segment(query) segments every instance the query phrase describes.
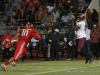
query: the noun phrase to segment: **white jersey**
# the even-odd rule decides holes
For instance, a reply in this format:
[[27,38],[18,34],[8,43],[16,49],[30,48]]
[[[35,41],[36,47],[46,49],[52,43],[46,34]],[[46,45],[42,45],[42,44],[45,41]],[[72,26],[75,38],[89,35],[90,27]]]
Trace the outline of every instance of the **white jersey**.
[[77,37],[77,39],[86,38],[85,29],[85,22],[83,21],[79,21],[81,22],[77,22],[76,26],[80,27],[81,28],[76,31]]

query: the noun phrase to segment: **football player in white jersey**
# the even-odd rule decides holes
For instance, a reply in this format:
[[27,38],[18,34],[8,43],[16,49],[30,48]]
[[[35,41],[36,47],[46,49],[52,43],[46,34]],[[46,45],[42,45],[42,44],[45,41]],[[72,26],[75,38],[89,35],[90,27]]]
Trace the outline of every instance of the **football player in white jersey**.
[[[83,20],[84,19],[84,16],[81,14],[78,15],[78,22],[76,23],[76,26],[74,26],[74,23],[72,23],[72,26],[74,31],[75,30],[76,31],[77,39],[78,39],[78,47],[77,47],[78,53],[86,58],[86,61],[85,64],[87,64],[88,61],[89,61],[89,63],[92,63],[92,61],[93,61],[94,57],[94,56],[87,53],[83,50],[82,49],[86,40],[86,34],[85,34],[85,22]],[[89,60],[90,60],[90,61]]]

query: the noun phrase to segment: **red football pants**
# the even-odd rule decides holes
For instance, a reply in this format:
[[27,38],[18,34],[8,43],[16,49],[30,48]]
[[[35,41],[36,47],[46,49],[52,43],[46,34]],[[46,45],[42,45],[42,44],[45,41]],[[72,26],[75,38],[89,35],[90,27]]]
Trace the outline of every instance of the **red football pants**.
[[23,40],[19,40],[16,44],[16,48],[13,58],[14,56],[15,60],[19,60],[17,59],[22,55],[26,55],[27,53],[25,46],[26,46],[26,42]]

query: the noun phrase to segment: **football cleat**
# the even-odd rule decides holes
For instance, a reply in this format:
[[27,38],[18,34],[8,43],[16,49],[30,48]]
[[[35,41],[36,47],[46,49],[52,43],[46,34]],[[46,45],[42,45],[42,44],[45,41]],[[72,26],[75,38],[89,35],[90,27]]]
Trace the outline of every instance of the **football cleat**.
[[5,68],[7,67],[3,64],[1,64],[1,68],[5,70],[3,71],[9,71]]
[[87,64],[89,60],[89,58],[87,56],[85,64]]
[[16,63],[14,62],[12,62],[11,65],[16,66]]
[[88,63],[92,63],[92,62],[94,59],[95,58],[93,54],[91,58],[90,57],[90,62]]

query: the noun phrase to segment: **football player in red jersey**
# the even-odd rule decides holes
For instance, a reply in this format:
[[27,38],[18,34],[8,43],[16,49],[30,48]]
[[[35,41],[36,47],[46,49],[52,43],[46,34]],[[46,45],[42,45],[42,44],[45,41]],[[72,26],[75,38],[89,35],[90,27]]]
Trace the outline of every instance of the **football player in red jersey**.
[[37,39],[41,39],[41,36],[37,34],[36,30],[32,28],[33,27],[29,24],[26,29],[21,29],[20,32],[15,35],[10,41],[8,45],[8,47],[10,43],[11,45],[11,41],[16,39],[19,38],[19,39],[16,44],[16,49],[13,57],[8,60],[8,61],[3,64],[1,64],[1,68],[2,68],[5,70],[3,71],[7,71],[6,68],[7,65],[11,63],[12,63],[13,66],[16,66],[15,62],[24,55],[28,54],[27,53],[25,46],[27,45],[33,36],[37,38]]

